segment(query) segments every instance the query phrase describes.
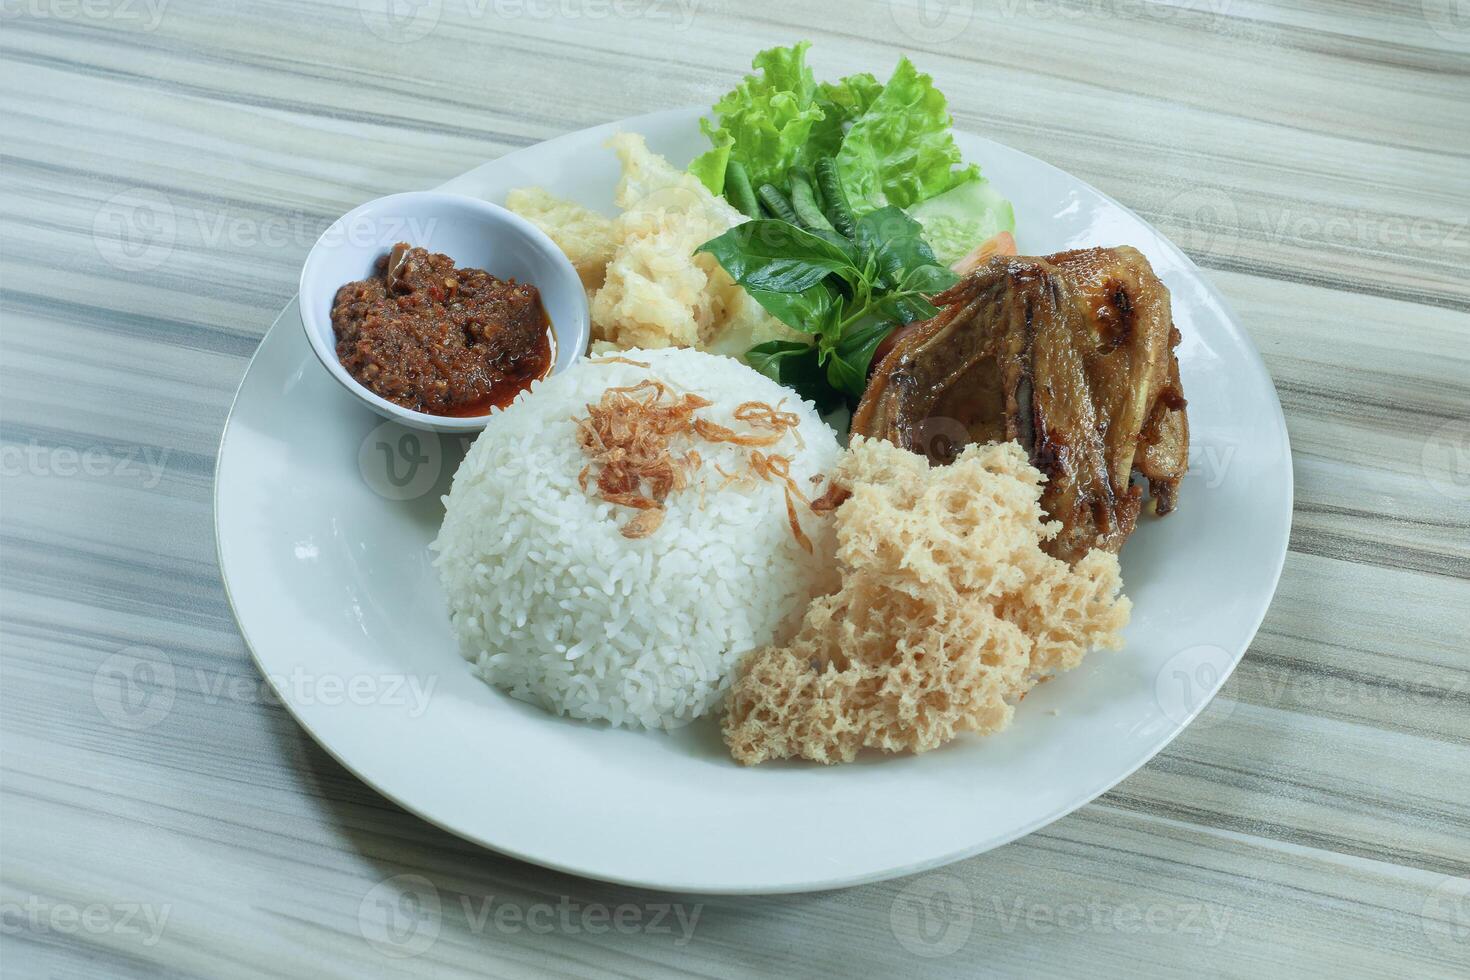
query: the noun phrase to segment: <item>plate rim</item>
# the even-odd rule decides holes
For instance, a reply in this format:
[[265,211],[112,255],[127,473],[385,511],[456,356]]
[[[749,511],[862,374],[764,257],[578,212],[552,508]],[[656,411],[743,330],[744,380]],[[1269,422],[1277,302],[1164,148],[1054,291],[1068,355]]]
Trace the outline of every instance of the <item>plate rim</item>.
[[[224,542],[220,532],[220,469],[244,385],[266,344],[300,300],[294,294],[280,310],[250,356],[231,400],[218,442],[212,476],[212,522],[216,560],[227,605],[251,660],[297,725],[301,727],[323,751],[370,789],[419,819],[472,844],[543,868],[592,880],[668,893],[723,895],[779,895],[829,891],[900,878],[946,866],[1009,844],[1049,825],[1097,800],[1158,756],[1199,716],[1233,675],[1253,643],[1276,597],[1289,548],[1294,512],[1295,473],[1289,433],[1276,384],[1256,344],[1225,297],[1189,255],[1148,220],[1087,181],[1024,151],[972,133],[967,134],[999,145],[1081,185],[1153,231],[1161,245],[1172,251],[1204,288],[1242,339],[1246,351],[1269,383],[1275,422],[1281,437],[1285,478],[1280,506],[1285,516],[1282,540],[1271,571],[1269,596],[1248,632],[1244,644],[1197,707],[1134,766],[1089,788],[1074,800],[1010,831],[946,854],[900,867],[804,882],[751,888],[689,881],[664,881],[607,874],[489,841],[443,822],[367,777],[326,742],[267,671],[239,613],[226,567]],[[505,161],[534,148],[607,126],[634,128],[665,116],[704,115],[704,107],[686,106],[660,110],[568,131],[485,161],[431,189],[440,192],[490,164]]]

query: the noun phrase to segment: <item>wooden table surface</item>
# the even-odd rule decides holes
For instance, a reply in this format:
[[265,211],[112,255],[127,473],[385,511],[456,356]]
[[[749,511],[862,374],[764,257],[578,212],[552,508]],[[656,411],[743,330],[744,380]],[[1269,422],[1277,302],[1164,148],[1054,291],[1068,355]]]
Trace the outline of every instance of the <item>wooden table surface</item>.
[[[1465,976],[1470,964],[1470,24],[1464,0],[1274,3],[1267,0],[1001,0],[790,4],[700,0],[392,0],[5,0],[0,9],[5,109],[3,185],[3,659],[0,663],[0,971],[15,976],[703,975],[930,975]],[[321,228],[354,204],[391,191],[430,187],[489,158],[567,131],[663,107],[712,102],[763,47],[808,37],[819,76],[888,67],[902,48],[937,78],[961,125],[1077,173],[1153,221],[1183,245],[1227,295],[1270,366],[1290,426],[1297,488],[1292,544],[1275,603],[1236,676],[1198,722],[1150,764],[1091,805],[1031,836],[933,875],[816,895],[742,899],[654,893],[571,878],[482,851],[401,811],[338,766],[261,689],[222,592],[211,529],[212,464],[231,397],[263,332],[293,295],[301,260]],[[157,649],[179,670],[167,716],[140,728],[108,702],[109,664]],[[439,908],[406,907],[434,928],[408,937],[375,934],[362,910],[427,894]]]

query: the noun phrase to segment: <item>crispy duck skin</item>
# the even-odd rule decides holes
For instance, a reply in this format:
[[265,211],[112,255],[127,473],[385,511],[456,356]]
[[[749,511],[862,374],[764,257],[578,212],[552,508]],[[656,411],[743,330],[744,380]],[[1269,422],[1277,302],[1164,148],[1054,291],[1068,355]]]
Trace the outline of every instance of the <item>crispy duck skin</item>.
[[947,462],[968,442],[1018,440],[1047,479],[1041,505],[1063,528],[1047,547],[1053,555],[1073,562],[1094,547],[1117,552],[1133,529],[1142,504],[1142,488],[1130,484],[1134,470],[1147,480],[1157,514],[1172,511],[1187,466],[1188,426],[1175,349],[1181,337],[1172,324],[1169,294],[1141,253],[1129,247],[1072,250],[1044,257],[996,256],[934,301],[940,314],[907,330],[877,366],[851,424],[855,434],[879,438]]

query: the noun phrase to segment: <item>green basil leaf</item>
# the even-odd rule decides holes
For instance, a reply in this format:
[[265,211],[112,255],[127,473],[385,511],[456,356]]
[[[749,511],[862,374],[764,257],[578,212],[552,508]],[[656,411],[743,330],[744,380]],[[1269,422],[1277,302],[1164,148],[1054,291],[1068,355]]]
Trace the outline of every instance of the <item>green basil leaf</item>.
[[896,324],[889,321],[873,321],[848,328],[838,346],[836,356],[861,377],[862,383],[851,393],[860,397],[866,385],[866,379],[873,356],[879,346],[896,328]]
[[751,348],[746,352],[745,359],[749,366],[773,380],[780,382],[784,362],[794,357],[798,357],[808,354],[811,349],[811,345],[790,341],[777,340],[764,343]]
[[830,411],[845,400],[844,396],[832,388],[818,361],[817,349],[813,346],[787,341],[772,341],[753,348],[745,354],[747,362],[767,376],[786,387],[793,389],[802,398],[814,402],[821,413]]
[[823,282],[833,270],[803,259],[790,258],[772,260],[736,281],[749,289],[759,289],[771,292],[790,293],[800,293]]
[[839,351],[850,360],[865,349],[871,352],[897,327],[893,321],[872,320],[854,325],[847,330],[838,346]]
[[817,334],[829,329],[838,321],[840,301],[827,284],[820,282],[800,292],[787,292],[773,291],[746,286],[746,292],[768,312],[792,328],[805,333]]
[[812,377],[812,381],[804,385],[795,385],[796,389],[802,398],[813,401],[819,414],[825,414],[846,403],[847,399],[842,393],[832,388],[820,371],[815,371]]
[[940,293],[958,283],[958,276],[949,269],[934,263],[933,265],[921,265],[910,269],[900,285],[900,292],[915,292],[928,296]]
[[908,297],[898,301],[898,312],[900,317],[905,324],[929,319],[939,314],[939,309],[923,297]]
[[831,387],[845,395],[860,397],[866,384],[866,372],[847,361],[841,354],[833,353],[826,363],[826,378]]
[[939,312],[937,308],[921,295],[914,293],[900,293],[887,295],[874,306],[876,314],[885,319],[896,319],[905,324],[934,317]]
[[936,266],[936,261],[932,250],[922,236],[923,226],[898,208],[890,205],[870,212],[858,219],[854,237],[860,255],[865,259],[871,259],[876,267],[880,285],[890,289],[899,287],[913,270],[926,266]]
[[812,234],[795,225],[775,219],[757,219],[742,223],[699,247],[697,251],[710,253],[737,283],[748,288],[776,292],[799,293],[811,288],[833,273],[853,283],[861,276],[856,266],[857,252],[851,244]]

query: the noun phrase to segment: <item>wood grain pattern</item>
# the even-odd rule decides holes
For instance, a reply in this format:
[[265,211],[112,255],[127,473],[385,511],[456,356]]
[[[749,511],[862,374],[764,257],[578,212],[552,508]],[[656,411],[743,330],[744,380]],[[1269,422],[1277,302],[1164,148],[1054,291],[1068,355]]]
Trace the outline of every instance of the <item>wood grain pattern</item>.
[[[3,290],[0,546],[0,961],[7,975],[84,977],[273,975],[880,976],[942,975],[1463,976],[1470,967],[1470,28],[1456,0],[1280,4],[1258,0],[975,0],[789,4],[696,0],[402,0],[392,21],[385,1],[14,0],[0,7],[7,145],[0,178]],[[1210,271],[1259,345],[1281,393],[1295,453],[1297,506],[1290,554],[1275,605],[1227,690],[1169,750],[1106,796],[1041,832],[936,874],[833,893],[748,899],[664,895],[579,880],[483,852],[400,811],[331,761],[262,691],[217,580],[211,521],[212,461],[232,393],[261,334],[293,293],[302,257],[328,221],[369,196],[432,185],[513,148],[609,119],[716,98],[761,47],[810,36],[820,75],[881,67],[907,49],[951,97],[958,123],[1073,171],[1157,223]],[[131,649],[161,650],[173,666],[175,697],[162,718],[132,717],[95,692]],[[374,934],[372,908],[394,902],[418,932]]]

